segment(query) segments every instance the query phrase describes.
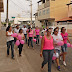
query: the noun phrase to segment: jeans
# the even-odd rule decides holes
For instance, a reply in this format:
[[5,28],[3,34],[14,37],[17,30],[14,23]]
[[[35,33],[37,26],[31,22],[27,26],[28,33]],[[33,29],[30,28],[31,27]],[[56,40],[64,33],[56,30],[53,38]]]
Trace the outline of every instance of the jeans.
[[67,44],[65,44],[62,46],[61,47],[62,52],[67,52]]
[[23,46],[23,44],[21,44],[18,46],[19,50],[19,56],[21,54]]
[[14,39],[14,43],[15,43],[17,39],[15,37]]
[[31,40],[31,45],[33,48],[33,38],[31,37],[29,37],[28,42],[28,47],[30,43]]
[[7,55],[9,55],[9,50],[11,45],[11,55],[13,59],[14,55],[14,40],[10,41],[8,41],[7,44]]
[[44,50],[43,52],[43,56],[44,60],[42,64],[42,69],[47,62],[48,62],[48,72],[51,72],[51,69],[52,59],[54,51],[55,50]]
[[36,44],[39,44],[39,35],[36,35]]
[[27,42],[27,34],[23,34],[25,35],[26,44]]

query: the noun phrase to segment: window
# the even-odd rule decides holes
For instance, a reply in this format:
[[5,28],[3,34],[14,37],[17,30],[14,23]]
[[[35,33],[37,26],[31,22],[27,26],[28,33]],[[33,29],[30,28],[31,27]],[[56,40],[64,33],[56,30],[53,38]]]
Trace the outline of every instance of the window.
[[39,13],[39,16],[41,16],[41,10]]
[[49,14],[50,10],[49,7],[46,11],[46,14]]
[[45,10],[43,10],[43,15],[45,15]]

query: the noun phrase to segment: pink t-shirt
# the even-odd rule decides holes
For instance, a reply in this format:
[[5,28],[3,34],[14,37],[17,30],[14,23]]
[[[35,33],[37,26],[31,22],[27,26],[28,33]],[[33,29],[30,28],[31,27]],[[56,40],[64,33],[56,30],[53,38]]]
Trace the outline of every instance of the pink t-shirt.
[[39,35],[40,29],[35,29],[36,33],[36,35]]
[[63,38],[64,44],[68,43],[67,42],[68,37],[68,33],[63,34],[62,32],[61,34]]
[[43,50],[50,50],[54,49],[53,43],[53,39],[51,35],[51,40],[47,39],[45,35],[44,38],[45,36],[44,43]]
[[30,37],[33,37],[33,29],[32,31],[28,33],[29,38]]
[[20,34],[23,40],[24,34],[22,33],[23,34],[18,33],[19,36]]

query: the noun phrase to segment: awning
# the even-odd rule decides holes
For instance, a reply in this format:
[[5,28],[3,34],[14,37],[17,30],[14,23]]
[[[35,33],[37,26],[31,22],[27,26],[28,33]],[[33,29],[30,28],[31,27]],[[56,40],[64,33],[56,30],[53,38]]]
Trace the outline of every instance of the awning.
[[72,18],[67,17],[62,19],[61,19],[55,22],[63,22],[68,21],[72,21]]
[[0,12],[4,12],[3,0],[0,0]]

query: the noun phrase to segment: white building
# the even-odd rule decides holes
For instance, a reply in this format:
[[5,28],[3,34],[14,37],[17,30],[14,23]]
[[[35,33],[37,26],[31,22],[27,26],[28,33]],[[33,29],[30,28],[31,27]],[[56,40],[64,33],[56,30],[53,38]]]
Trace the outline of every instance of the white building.
[[[14,19],[14,24],[21,24],[23,22],[30,22],[31,20],[31,18],[27,18],[17,17]],[[35,21],[35,18],[32,18],[32,21]]]

